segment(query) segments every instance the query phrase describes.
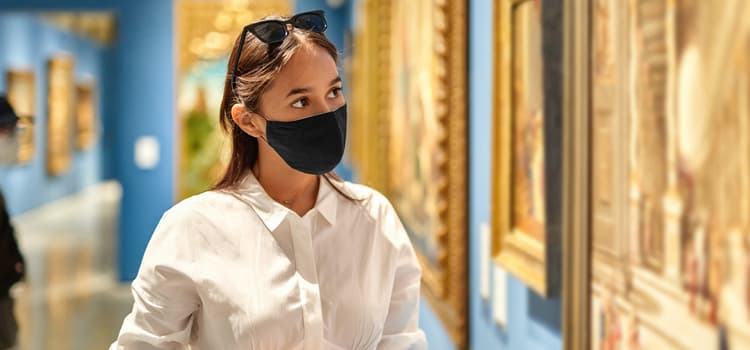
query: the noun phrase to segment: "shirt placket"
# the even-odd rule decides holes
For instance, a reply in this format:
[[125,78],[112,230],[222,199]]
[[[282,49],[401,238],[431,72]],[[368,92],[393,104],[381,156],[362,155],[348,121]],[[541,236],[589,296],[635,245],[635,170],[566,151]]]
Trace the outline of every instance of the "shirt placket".
[[290,221],[292,232],[293,247],[296,263],[296,268],[299,274],[298,280],[302,304],[303,316],[303,323],[305,328],[304,345],[304,350],[321,349],[323,335],[322,316],[322,311],[320,295],[320,291],[313,248],[312,235],[312,227],[304,222],[300,218],[290,215]]

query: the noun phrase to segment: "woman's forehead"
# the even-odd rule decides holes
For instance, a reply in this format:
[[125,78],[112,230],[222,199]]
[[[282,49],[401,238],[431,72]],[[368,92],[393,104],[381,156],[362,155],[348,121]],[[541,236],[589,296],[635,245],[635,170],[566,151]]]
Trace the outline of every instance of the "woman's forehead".
[[331,56],[325,49],[317,45],[311,44],[306,45],[302,45],[293,55],[287,64],[282,68],[274,79],[273,86],[284,87],[291,85],[314,85],[320,83],[328,84],[334,78],[338,76],[338,71],[335,60]]

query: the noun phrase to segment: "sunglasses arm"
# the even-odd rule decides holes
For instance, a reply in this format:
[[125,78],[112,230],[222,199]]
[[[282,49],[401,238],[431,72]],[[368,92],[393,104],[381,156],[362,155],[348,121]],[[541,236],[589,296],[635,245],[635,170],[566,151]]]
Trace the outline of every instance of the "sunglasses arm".
[[234,59],[232,72],[231,79],[231,87],[236,97],[236,78],[238,66],[245,40],[250,30],[250,26],[245,26],[243,29]]

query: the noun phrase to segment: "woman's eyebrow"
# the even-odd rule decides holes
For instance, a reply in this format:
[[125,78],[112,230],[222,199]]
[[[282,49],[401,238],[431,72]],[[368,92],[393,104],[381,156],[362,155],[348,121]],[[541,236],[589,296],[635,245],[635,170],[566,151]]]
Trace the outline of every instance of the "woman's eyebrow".
[[[295,88],[291,90],[290,91],[287,95],[287,98],[293,95],[308,93],[312,90],[308,87],[304,87],[302,88]],[[342,81],[342,78],[339,76],[335,78],[329,83],[329,85],[333,85]]]
[[287,98],[293,95],[300,94],[302,94],[310,92],[311,89],[307,87],[303,88],[297,88],[290,90],[290,91],[287,96]]

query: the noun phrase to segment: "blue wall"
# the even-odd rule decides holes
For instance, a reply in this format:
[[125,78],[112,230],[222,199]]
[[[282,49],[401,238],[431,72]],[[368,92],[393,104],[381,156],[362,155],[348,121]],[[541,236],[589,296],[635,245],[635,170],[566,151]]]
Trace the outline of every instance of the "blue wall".
[[[119,83],[118,96],[118,122],[115,127],[118,131],[119,138],[115,156],[117,160],[116,172],[124,190],[121,215],[119,247],[120,251],[119,262],[121,280],[131,280],[135,277],[148,241],[161,216],[173,203],[175,198],[174,181],[174,171],[177,161],[174,146],[176,140],[174,83],[176,64],[173,53],[173,13],[171,0],[130,0],[115,2],[120,3],[118,16],[120,34],[115,75]],[[137,138],[147,135],[156,137],[160,144],[160,164],[152,170],[141,170],[134,165],[134,144]]]
[[[72,151],[71,165],[69,170],[61,176],[51,177],[46,174],[47,120],[47,60],[57,53],[68,53],[75,58],[75,79],[80,80],[85,77],[94,77],[100,89],[107,86],[107,78],[104,74],[106,67],[107,50],[88,40],[66,33],[43,22],[36,16],[26,13],[0,13],[0,91],[4,95],[7,91],[6,72],[10,69],[29,69],[35,73],[35,150],[33,158],[28,164],[11,166],[0,166],[0,188],[8,199],[10,215],[16,215],[78,191],[111,175],[105,154],[112,153],[107,144],[99,142],[86,151]],[[102,100],[99,105],[104,131],[112,121],[108,114],[102,113],[107,104]],[[106,139],[110,135],[100,133],[100,139]]]
[[[175,116],[174,77],[175,62],[173,52],[173,13],[171,0],[68,0],[62,3],[56,0],[4,0],[0,5],[0,11],[15,10],[39,11],[44,10],[111,10],[117,14],[118,40],[106,59],[110,64],[104,75],[112,82],[102,93],[102,99],[108,105],[104,111],[112,120],[110,138],[104,141],[112,151],[106,153],[110,158],[112,171],[124,189],[119,226],[119,278],[125,281],[134,279],[147,243],[160,217],[174,202],[174,177],[175,159],[174,148],[176,128],[173,121]],[[137,138],[146,135],[156,137],[160,144],[160,163],[154,170],[138,170],[133,161],[134,143]],[[36,191],[47,191],[40,187]]]

